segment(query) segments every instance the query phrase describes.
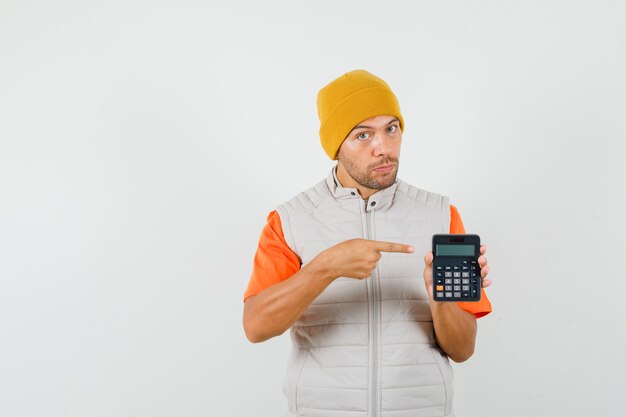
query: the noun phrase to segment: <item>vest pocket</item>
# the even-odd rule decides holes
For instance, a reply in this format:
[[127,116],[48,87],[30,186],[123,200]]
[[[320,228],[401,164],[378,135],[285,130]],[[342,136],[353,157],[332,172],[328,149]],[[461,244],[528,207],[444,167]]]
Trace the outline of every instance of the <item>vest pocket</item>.
[[452,414],[453,396],[453,372],[447,356],[438,349],[435,348],[431,350],[436,364],[439,369],[443,382],[443,386],[445,398],[444,416],[448,416]]
[[287,400],[289,412],[299,417],[298,404],[298,386],[303,367],[309,355],[309,349],[303,349],[295,348],[292,352],[292,356],[289,362],[283,388],[283,392]]

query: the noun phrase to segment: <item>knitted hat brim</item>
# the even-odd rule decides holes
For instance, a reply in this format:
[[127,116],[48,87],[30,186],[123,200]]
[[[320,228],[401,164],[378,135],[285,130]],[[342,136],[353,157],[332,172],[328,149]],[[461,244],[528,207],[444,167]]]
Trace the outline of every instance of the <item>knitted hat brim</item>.
[[399,121],[401,130],[404,130],[404,121],[402,117],[397,99],[393,93],[388,88],[382,87],[372,87],[360,90],[347,97],[338,104],[321,124],[319,133],[322,146],[327,155],[333,160],[337,160],[337,154],[340,147],[344,140],[353,128],[365,120],[378,116],[387,115],[397,117]]

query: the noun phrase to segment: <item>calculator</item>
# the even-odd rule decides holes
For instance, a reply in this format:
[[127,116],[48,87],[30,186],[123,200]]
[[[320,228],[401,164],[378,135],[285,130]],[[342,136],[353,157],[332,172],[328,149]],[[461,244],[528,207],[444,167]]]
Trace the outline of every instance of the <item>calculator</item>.
[[474,302],[480,300],[481,292],[481,281],[480,266],[477,261],[480,254],[480,236],[473,234],[435,234],[433,238],[433,297],[435,301],[459,301]]

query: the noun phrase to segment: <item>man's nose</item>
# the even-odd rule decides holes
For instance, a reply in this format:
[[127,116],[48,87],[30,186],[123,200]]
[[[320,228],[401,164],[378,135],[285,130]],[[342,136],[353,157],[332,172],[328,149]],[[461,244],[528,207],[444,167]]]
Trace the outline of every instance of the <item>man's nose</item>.
[[373,151],[375,155],[386,155],[391,153],[391,140],[381,133],[377,133],[374,137],[372,143]]

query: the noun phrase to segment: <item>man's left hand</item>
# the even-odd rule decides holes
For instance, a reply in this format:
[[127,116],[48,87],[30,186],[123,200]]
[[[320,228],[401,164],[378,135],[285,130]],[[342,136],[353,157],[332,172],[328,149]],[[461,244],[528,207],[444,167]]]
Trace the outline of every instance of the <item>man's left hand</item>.
[[[431,300],[432,298],[432,287],[433,283],[432,276],[432,268],[433,254],[431,250],[424,255],[425,268],[423,274],[427,292]],[[491,279],[486,279],[489,272],[489,268],[488,263],[486,256],[486,245],[480,245],[480,250],[481,256],[479,256],[478,261],[481,268],[481,279],[483,288],[489,287],[493,283]]]

